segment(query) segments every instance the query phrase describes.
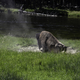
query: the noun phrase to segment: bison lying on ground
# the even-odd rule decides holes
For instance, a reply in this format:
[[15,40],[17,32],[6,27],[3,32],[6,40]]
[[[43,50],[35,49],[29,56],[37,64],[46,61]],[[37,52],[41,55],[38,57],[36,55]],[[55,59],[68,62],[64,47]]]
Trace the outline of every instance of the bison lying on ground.
[[53,36],[50,32],[46,31],[42,31],[41,33],[37,34],[36,33],[36,37],[38,42],[39,49],[43,52],[51,52],[52,51],[56,53],[63,51],[66,51],[67,47],[56,39],[57,38]]

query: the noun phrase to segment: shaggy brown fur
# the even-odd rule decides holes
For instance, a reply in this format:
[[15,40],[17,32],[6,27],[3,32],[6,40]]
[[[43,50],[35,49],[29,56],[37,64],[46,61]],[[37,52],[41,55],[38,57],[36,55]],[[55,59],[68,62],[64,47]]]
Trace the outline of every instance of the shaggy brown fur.
[[58,41],[56,37],[53,36],[50,32],[46,31],[42,31],[40,34],[36,34],[36,36],[38,43],[39,49],[44,52],[51,52],[52,51],[57,53],[62,51],[66,51],[67,47],[62,44],[62,43]]

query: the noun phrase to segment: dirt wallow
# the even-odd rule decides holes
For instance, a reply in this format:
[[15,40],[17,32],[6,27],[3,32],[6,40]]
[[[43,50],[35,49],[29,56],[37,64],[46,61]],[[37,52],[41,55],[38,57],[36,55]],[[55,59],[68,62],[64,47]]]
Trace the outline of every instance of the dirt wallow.
[[[22,47],[20,45],[19,49],[16,50],[19,52],[25,52],[23,51],[28,52],[26,51],[35,52],[41,52],[38,47],[37,44],[36,46],[32,46]],[[71,47],[68,47],[66,53],[74,54],[80,51],[78,51],[78,50]]]
[[39,46],[29,46],[25,47],[21,47],[16,51],[20,52],[24,52],[22,51],[28,52],[26,51],[35,52],[41,52],[38,47]]

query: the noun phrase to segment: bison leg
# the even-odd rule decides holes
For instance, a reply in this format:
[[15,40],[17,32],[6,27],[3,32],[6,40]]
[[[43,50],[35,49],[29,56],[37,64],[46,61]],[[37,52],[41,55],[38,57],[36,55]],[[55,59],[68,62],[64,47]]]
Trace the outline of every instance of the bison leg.
[[47,46],[44,42],[42,45],[42,50],[43,52],[47,52],[48,50],[47,51]]
[[38,44],[40,50],[41,47],[41,41],[39,39],[40,33],[38,33],[37,35],[36,33],[36,37]]
[[43,40],[39,40],[41,41],[42,50],[43,52],[47,52],[48,50],[47,39],[49,38],[45,37],[47,38]]

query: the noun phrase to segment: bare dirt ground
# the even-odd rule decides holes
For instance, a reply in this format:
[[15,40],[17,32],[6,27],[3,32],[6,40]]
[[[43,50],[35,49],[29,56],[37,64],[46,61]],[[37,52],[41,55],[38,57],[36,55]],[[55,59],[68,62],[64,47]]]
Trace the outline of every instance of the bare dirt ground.
[[73,49],[72,47],[68,47],[66,53],[74,54],[78,52],[77,49]]
[[38,47],[39,46],[30,46],[26,47],[21,47],[16,51],[21,52],[25,51],[26,53],[26,51],[37,52],[41,52]]
[[[26,51],[35,52],[41,52],[38,47],[39,46],[33,46],[23,47],[19,46],[21,47],[16,51],[20,52],[24,52],[22,51],[28,52]],[[77,49],[73,49],[72,47],[68,47],[66,53],[74,54],[78,52]]]

